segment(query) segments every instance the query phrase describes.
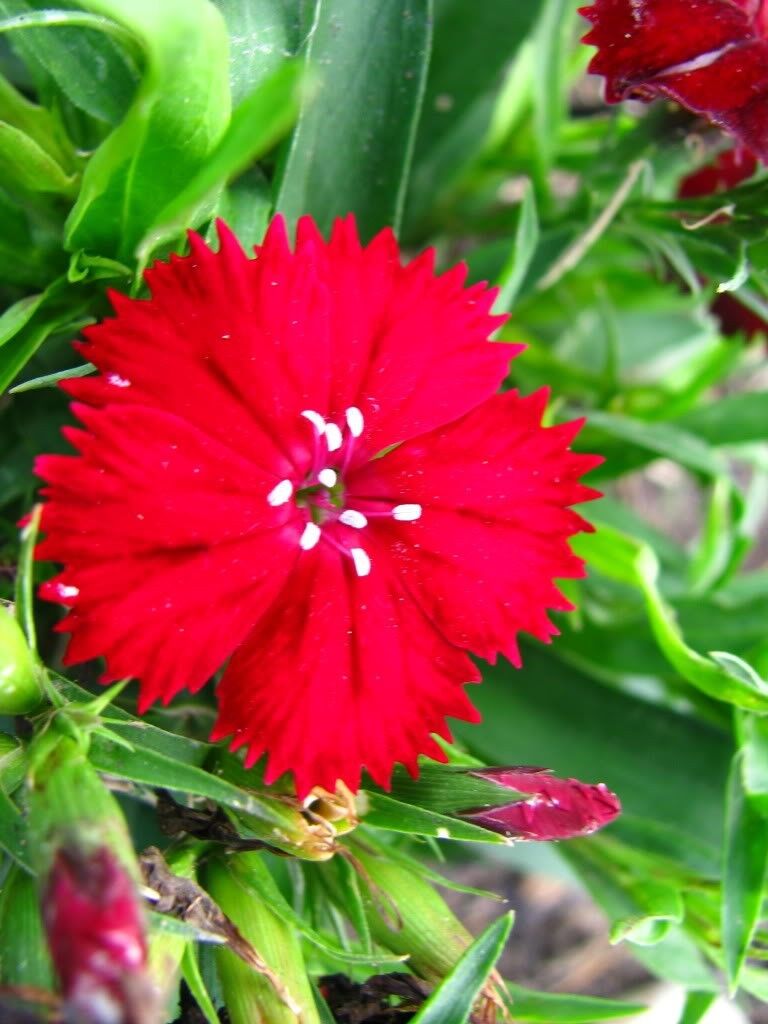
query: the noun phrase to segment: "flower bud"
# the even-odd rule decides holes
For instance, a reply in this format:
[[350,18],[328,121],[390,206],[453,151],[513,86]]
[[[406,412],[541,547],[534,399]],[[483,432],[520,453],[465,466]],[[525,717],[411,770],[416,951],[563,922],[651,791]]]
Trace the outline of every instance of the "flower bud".
[[9,715],[20,715],[29,713],[37,709],[43,703],[43,695],[34,659],[22,630],[7,607],[0,605],[0,714]]
[[518,799],[506,804],[457,812],[461,817],[494,832],[516,839],[544,841],[565,839],[588,835],[608,824],[620,813],[621,807],[618,797],[603,784],[586,784],[574,779],[560,779],[549,774],[548,770],[534,767],[509,767],[472,770],[472,774],[519,793],[531,795],[526,799]]
[[73,846],[62,846],[56,851],[42,897],[43,918],[50,952],[59,979],[67,1017],[83,1024],[154,1024],[158,1020],[154,995],[146,973],[147,950],[142,913],[133,881],[109,848],[102,846],[89,851]]
[[[408,966],[417,974],[431,982],[438,982],[450,972],[472,941],[472,937],[433,886],[410,867],[381,853],[363,847],[358,843],[353,846],[353,862],[363,882],[363,902],[369,928],[376,942],[396,955],[408,957]],[[324,873],[338,902],[343,906],[346,896],[329,870]]]
[[139,875],[131,840],[119,806],[88,760],[84,742],[63,732],[56,718],[31,746],[28,784],[30,846],[40,877],[42,916],[48,944],[64,1001],[64,1018],[83,1024],[158,1024],[158,998],[149,980],[144,922],[137,889]]
[[237,930],[227,947],[216,947],[216,957],[219,976],[231,1024],[255,1024],[262,1021],[271,1024],[320,1024],[298,936],[294,927],[268,907],[260,894],[268,871],[259,854],[248,852],[221,858],[212,858],[206,870],[206,888]]

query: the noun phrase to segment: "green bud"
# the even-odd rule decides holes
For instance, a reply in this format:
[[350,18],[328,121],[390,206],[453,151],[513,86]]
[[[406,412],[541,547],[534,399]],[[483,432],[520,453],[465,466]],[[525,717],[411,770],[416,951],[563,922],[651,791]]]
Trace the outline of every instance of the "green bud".
[[363,848],[356,843],[353,860],[361,877],[364,908],[372,936],[378,944],[396,954],[409,957],[408,966],[417,974],[430,982],[437,982],[447,975],[472,941],[472,937],[431,884],[411,868],[378,852]]
[[22,631],[9,609],[5,605],[0,605],[0,714],[11,715],[29,714],[39,708],[44,701],[44,697],[35,660]]
[[10,870],[3,884],[0,896],[0,982],[6,986],[27,986],[48,991],[53,988],[53,970],[47,948],[39,906],[38,888],[35,878],[14,865]]
[[135,881],[139,881],[140,876],[129,832],[119,806],[87,758],[87,749],[83,743],[60,730],[58,719],[53,719],[46,730],[31,745],[29,755],[32,768],[28,777],[29,797],[29,823],[31,850],[41,875],[46,874],[58,848],[63,845],[72,845],[81,849],[109,847]]
[[250,966],[230,948],[217,947],[216,954],[218,970],[231,1024],[320,1024],[299,940],[294,928],[275,914],[261,899],[260,890],[267,869],[258,853],[240,853],[229,857],[212,859],[206,871],[207,890],[257,954],[263,966]]

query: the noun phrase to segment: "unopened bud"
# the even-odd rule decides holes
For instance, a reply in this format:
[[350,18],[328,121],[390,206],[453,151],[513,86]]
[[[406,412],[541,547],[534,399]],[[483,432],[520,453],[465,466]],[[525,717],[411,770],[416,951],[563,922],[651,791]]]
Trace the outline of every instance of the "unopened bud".
[[544,841],[565,839],[588,835],[610,823],[621,811],[620,800],[603,784],[586,784],[574,779],[562,779],[552,776],[546,769],[530,767],[472,769],[471,774],[493,782],[502,787],[524,794],[530,794],[527,799],[516,799],[509,803],[458,812],[461,817],[494,832],[516,839]]
[[88,851],[72,846],[59,848],[54,857],[42,897],[43,918],[50,952],[59,979],[67,1016],[81,1024],[157,1024],[156,1002],[146,973],[147,949],[143,918],[134,882],[108,847],[99,847]]
[[300,939],[294,927],[267,906],[261,894],[271,877],[259,854],[250,852],[231,855],[226,858],[212,858],[206,870],[206,884],[211,895],[236,930],[228,945],[216,948],[217,965],[230,1021],[234,1024],[254,1024],[261,1021],[271,1024],[320,1024],[302,953]]
[[22,631],[9,609],[0,603],[0,715],[23,715],[36,710],[43,702],[43,694],[35,661]]

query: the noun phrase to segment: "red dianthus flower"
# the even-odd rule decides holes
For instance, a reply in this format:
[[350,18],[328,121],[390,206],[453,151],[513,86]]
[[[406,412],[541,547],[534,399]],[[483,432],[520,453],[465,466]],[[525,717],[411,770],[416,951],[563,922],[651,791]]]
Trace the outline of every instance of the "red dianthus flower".
[[468,651],[492,660],[500,651],[519,664],[516,634],[524,630],[545,641],[557,632],[546,611],[571,607],[552,580],[583,575],[582,562],[569,550],[568,537],[588,526],[569,506],[597,494],[577,481],[601,459],[568,450],[580,423],[541,427],[546,395],[495,394],[517,348],[487,340],[504,319],[489,312],[495,295],[482,284],[463,289],[464,267],[435,277],[432,251],[403,266],[391,230],[361,248],[352,218],[338,221],[327,244],[308,217],[300,222],[294,252],[278,217],[252,260],[223,225],[218,253],[191,235],[191,255],[147,270],[150,300],[111,296],[117,316],[87,330],[79,348],[101,374],[64,383],[83,428],[65,430],[78,456],[43,456],[36,470],[48,482],[38,557],[64,562],[64,573],[44,586],[44,595],[72,606],[59,628],[72,634],[65,660],[70,664],[101,655],[108,663],[103,682],[134,675],[141,681],[140,710],[185,688],[197,691],[229,657],[217,694],[220,710],[213,737],[247,749],[247,764],[268,753],[267,782],[292,770],[300,794],[314,786],[359,785],[361,766],[385,786],[396,760],[415,772],[418,754],[442,757],[431,733],[449,737],[445,716],[478,719],[463,686],[481,679]]
[[664,94],[729,132],[763,160],[768,160],[768,5],[765,0],[598,0],[579,11],[594,25],[583,41],[599,49],[589,65],[589,71],[606,77],[606,99],[611,103],[629,97],[648,100]]

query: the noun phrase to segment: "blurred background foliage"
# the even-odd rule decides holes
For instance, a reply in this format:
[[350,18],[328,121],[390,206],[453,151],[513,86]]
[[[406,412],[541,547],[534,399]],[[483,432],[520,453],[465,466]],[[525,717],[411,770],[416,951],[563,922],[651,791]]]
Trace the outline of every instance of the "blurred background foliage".
[[[620,794],[626,813],[603,834],[555,847],[610,919],[612,939],[625,942],[653,973],[684,985],[690,994],[681,1024],[697,1024],[723,986],[768,1001],[764,888],[768,850],[768,449],[768,380],[764,338],[727,335],[712,306],[719,289],[768,319],[768,194],[764,170],[728,194],[678,200],[679,180],[730,144],[719,132],[669,104],[604,106],[599,83],[584,74],[590,56],[575,0],[385,0],[83,0],[79,3],[0,0],[0,391],[0,597],[11,599],[19,577],[18,521],[34,501],[33,455],[61,449],[67,403],[52,385],[64,376],[87,372],[68,343],[81,327],[106,313],[108,287],[141,294],[141,271],[152,259],[182,249],[188,225],[210,236],[213,217],[225,217],[246,246],[258,243],[272,212],[312,213],[325,231],[335,216],[354,210],[364,238],[393,223],[410,252],[433,244],[443,265],[466,259],[471,277],[499,284],[498,309],[512,314],[501,335],[529,346],[513,366],[510,387],[552,389],[551,419],[588,418],[578,444],[607,458],[592,477],[606,498],[585,510],[598,529],[577,542],[590,576],[568,587],[579,611],[560,618],[561,636],[548,648],[528,643],[520,672],[502,662],[473,693],[485,722],[458,730],[464,748],[487,763],[541,763],[563,775],[603,781]],[[345,869],[259,856],[275,886],[273,909],[291,893],[313,977],[339,969],[360,980],[381,964],[370,912]],[[96,733],[91,746],[93,766],[138,788],[160,786],[226,803],[203,739],[211,709],[196,698],[148,716],[157,727],[190,736],[169,741],[165,731],[130,756]],[[630,1008],[529,994],[517,991],[514,1020],[593,1021]],[[206,946],[200,974],[195,957],[185,959],[185,979],[210,1016],[224,997]],[[17,863],[15,788],[5,772],[0,844]],[[145,801],[122,798],[139,846],[158,839]],[[504,938],[497,927],[468,971],[481,985]],[[39,610],[40,652],[55,670],[59,651],[49,631],[54,613]],[[228,881],[219,861],[207,870],[223,905]],[[381,809],[370,821],[370,836],[397,833]],[[258,893],[267,882],[248,866],[241,884]],[[397,847],[420,862],[436,851],[432,845]],[[8,885],[29,863],[18,863],[7,877],[5,905],[22,891]],[[171,747],[187,773],[167,774]],[[492,856],[517,864],[516,852],[497,847]]]

